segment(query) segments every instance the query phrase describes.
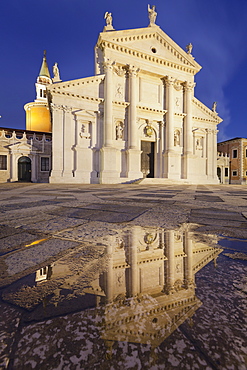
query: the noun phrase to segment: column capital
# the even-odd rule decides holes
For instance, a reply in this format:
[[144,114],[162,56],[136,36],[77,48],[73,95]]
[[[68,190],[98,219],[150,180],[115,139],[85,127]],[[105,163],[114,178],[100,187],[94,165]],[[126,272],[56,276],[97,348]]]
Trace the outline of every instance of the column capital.
[[126,68],[128,73],[130,77],[136,77],[138,74],[140,70],[141,69],[133,65],[127,64]]
[[112,70],[114,65],[115,65],[115,61],[113,61],[108,58],[104,58],[104,60],[102,64],[104,69],[104,71],[105,73],[110,70]]
[[170,76],[167,76],[163,77],[164,84],[168,87],[174,86],[174,85],[176,81],[176,79],[174,77]]
[[196,83],[192,82],[185,81],[183,84],[184,90],[187,91],[193,91],[193,90],[196,85]]

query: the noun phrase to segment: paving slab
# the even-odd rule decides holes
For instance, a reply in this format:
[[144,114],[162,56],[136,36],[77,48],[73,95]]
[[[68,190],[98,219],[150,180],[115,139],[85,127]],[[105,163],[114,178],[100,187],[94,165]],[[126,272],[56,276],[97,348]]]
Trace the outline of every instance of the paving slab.
[[68,217],[62,217],[56,216],[58,217],[49,220],[33,223],[24,225],[19,228],[21,230],[30,230],[36,232],[42,232],[48,234],[54,234],[55,232],[64,230],[73,227],[80,225],[88,221],[84,220],[80,220]]
[[[247,217],[246,186],[178,185],[173,186],[113,185],[10,184],[0,185],[4,189],[0,201],[3,211],[0,217],[0,248],[4,246],[5,255],[0,256],[0,307],[1,311],[0,330],[1,342],[0,367],[9,369],[117,369],[236,369],[245,369],[246,365],[246,273]],[[169,271],[173,271],[173,278],[169,277]]]

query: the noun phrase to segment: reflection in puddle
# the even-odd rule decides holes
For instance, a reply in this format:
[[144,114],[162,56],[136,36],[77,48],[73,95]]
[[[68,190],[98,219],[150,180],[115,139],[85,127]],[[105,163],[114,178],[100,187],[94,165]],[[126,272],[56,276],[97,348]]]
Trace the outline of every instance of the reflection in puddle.
[[48,240],[48,238],[43,238],[45,239],[40,239],[32,242],[29,244],[25,245],[25,247],[28,247],[39,244],[40,243],[43,241]]
[[192,317],[195,312],[202,303],[195,295],[195,274],[212,260],[216,261],[217,256],[221,253],[222,249],[216,248],[217,239],[215,235],[200,236],[193,233],[188,224],[177,230],[154,229],[135,226],[128,229],[116,230],[104,240],[104,244],[99,243],[79,248],[48,266],[43,267],[36,271],[34,284],[24,284],[15,289],[14,285],[4,293],[4,299],[29,310],[26,316],[26,320],[41,319],[82,310],[98,318],[100,335],[110,349],[116,340],[147,344],[156,347],[187,319]]

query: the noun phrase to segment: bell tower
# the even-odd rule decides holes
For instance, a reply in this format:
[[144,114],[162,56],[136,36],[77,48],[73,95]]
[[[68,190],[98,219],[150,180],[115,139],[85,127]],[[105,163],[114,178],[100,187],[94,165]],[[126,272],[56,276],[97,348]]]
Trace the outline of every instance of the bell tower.
[[43,59],[39,74],[36,81],[35,85],[36,89],[36,97],[35,101],[25,104],[24,108],[26,112],[26,130],[36,131],[43,132],[51,132],[51,118],[47,98],[46,87],[52,83],[46,58],[46,51],[44,51]]

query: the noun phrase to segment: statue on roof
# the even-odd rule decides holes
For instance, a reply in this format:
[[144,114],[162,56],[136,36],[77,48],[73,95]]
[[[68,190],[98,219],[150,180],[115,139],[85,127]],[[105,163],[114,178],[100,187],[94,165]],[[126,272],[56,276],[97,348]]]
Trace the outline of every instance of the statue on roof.
[[212,109],[213,112],[216,113],[217,103],[218,102],[213,102]]
[[106,25],[109,26],[109,25],[112,26],[112,14],[108,12],[106,12],[104,18],[105,20],[106,18]]
[[155,10],[155,5],[151,6],[153,7],[151,9],[149,3],[148,5],[148,14],[150,22],[149,26],[155,25],[156,18],[157,16],[157,12]]
[[106,26],[104,27],[104,31],[113,30],[114,30],[113,26],[112,25],[112,13],[106,12],[105,12],[104,18],[106,21]]
[[187,54],[191,55],[193,47],[192,43],[190,43],[186,46]]
[[53,82],[57,82],[61,81],[60,76],[59,68],[58,67],[58,63],[55,63],[53,67],[53,76],[54,74]]

